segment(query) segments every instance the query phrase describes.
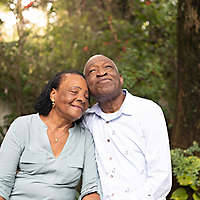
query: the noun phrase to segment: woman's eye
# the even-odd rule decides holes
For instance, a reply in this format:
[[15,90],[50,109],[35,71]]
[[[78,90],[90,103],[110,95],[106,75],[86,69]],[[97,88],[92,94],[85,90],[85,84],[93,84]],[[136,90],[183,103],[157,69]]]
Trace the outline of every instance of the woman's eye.
[[77,91],[69,91],[73,94],[77,94],[79,92]]

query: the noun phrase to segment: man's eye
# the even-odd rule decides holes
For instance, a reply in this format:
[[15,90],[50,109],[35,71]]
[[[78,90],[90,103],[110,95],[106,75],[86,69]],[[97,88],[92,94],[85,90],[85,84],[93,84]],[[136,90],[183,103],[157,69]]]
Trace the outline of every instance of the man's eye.
[[110,65],[106,65],[105,68],[112,68],[112,66]]
[[94,70],[96,69],[91,69],[90,71],[89,69],[89,74],[96,71]]

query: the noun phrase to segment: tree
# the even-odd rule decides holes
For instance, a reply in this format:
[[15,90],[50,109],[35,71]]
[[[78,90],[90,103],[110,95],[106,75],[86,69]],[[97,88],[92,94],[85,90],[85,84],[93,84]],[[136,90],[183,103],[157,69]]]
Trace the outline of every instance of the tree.
[[[36,97],[41,90],[45,82],[57,72],[66,69],[70,69],[82,71],[85,62],[91,55],[98,54],[103,54],[113,59],[116,63],[125,80],[124,87],[136,95],[147,98],[152,99],[163,107],[170,126],[173,121],[173,116],[174,98],[173,94],[174,87],[170,80],[174,77],[174,70],[176,63],[175,49],[176,17],[176,3],[172,0],[168,1],[164,0],[156,1],[126,0],[100,0],[96,1],[90,0],[70,0],[72,1],[61,0],[57,1],[43,0],[32,1],[25,6],[18,9],[20,0],[18,1],[11,0],[12,5],[18,3],[12,11],[20,16],[19,11],[23,12],[24,8],[28,13],[32,9],[42,8],[47,15],[48,26],[43,29],[43,35],[40,35],[38,31],[26,20],[17,21],[22,24],[21,37],[14,41],[0,43],[0,69],[0,97],[11,103],[13,112],[17,115],[27,114],[33,112],[32,106]],[[56,20],[49,20],[54,16]]]
[[191,146],[194,140],[200,143],[200,77],[200,0],[179,0],[178,5],[178,30],[177,34],[178,44],[178,57],[177,80],[177,93],[176,118],[173,130],[172,139],[172,143],[173,147],[180,147],[185,148]]

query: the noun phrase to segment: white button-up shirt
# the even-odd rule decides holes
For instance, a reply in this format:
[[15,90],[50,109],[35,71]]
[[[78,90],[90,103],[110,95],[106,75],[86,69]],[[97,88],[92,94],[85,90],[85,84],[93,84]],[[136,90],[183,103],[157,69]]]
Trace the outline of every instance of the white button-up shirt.
[[164,200],[171,188],[172,177],[171,168],[170,150],[169,145],[168,134],[164,116],[162,110],[157,104],[150,100],[134,96],[124,90],[126,96],[121,108],[117,112],[111,113],[104,113],[97,104],[87,110],[84,120],[85,125],[89,128],[93,135],[96,149],[96,157],[98,168],[102,189],[102,200]]

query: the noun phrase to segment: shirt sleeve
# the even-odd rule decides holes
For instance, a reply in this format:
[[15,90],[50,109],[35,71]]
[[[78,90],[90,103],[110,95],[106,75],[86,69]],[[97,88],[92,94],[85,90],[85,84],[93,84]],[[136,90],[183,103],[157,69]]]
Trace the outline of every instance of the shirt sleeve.
[[86,195],[91,193],[98,192],[98,178],[97,167],[95,158],[94,143],[91,133],[86,129],[85,134],[87,134],[86,136],[84,157],[84,161],[82,177],[82,183],[81,194],[79,198],[80,199],[81,199]]
[[22,143],[19,138],[17,134],[21,132],[20,126],[21,126],[16,119],[10,126],[9,130],[6,134],[0,149],[0,196],[1,196],[7,200],[8,200],[12,189],[14,185],[16,172],[19,160],[23,147]]
[[144,184],[137,192],[138,200],[164,200],[170,191],[172,183],[172,175],[171,164],[170,151],[168,135],[167,127],[165,121],[163,113],[160,107],[156,104],[154,104],[153,109],[149,110],[146,116],[147,118],[143,119],[145,122],[143,129],[145,135],[146,141],[146,156],[145,154],[147,165],[147,180]]

